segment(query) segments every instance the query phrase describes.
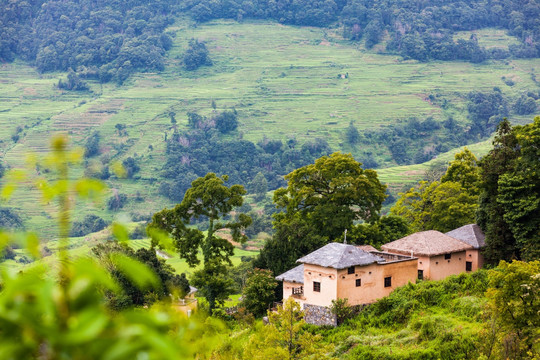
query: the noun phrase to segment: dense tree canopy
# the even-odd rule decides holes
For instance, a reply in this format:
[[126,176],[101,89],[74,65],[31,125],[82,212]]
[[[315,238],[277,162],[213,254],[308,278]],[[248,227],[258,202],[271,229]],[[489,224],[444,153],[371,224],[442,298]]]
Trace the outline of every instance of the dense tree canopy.
[[363,170],[360,164],[349,154],[334,153],[317,159],[314,164],[307,165],[292,172],[285,177],[289,185],[274,192],[274,202],[282,211],[274,215],[274,223],[275,233],[272,239],[267,242],[261,253],[260,262],[277,273],[290,268],[298,258],[314,250],[328,242],[342,237],[344,230],[352,228],[354,222],[359,220],[372,221],[377,219],[385,196],[385,186],[380,183],[374,170]]
[[519,154],[519,148],[514,130],[508,120],[504,120],[499,124],[495,138],[493,141],[493,149],[480,161],[481,175],[481,191],[478,211],[476,215],[477,222],[486,235],[486,248],[484,254],[487,261],[493,264],[497,264],[501,259],[510,260],[519,257],[515,237],[504,217],[505,210],[497,200],[499,196],[499,180],[504,174],[509,172],[514,168],[514,164]]
[[521,150],[512,170],[504,173],[499,178],[497,204],[504,211],[503,218],[514,236],[518,252],[521,259],[530,260],[540,259],[540,147],[540,117],[536,117],[532,123],[515,129],[516,139]]
[[466,149],[455,155],[455,160],[451,162],[449,167],[440,181],[426,182],[421,182],[419,188],[412,188],[406,192],[401,194],[397,202],[391,209],[391,213],[407,219],[413,231],[435,230],[446,232],[474,222],[478,199],[478,191],[479,171],[476,158],[467,148]]

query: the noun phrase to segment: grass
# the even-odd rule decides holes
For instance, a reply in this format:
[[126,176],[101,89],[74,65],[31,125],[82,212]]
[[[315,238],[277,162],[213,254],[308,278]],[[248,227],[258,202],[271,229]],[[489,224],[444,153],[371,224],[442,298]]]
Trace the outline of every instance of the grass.
[[[174,204],[158,194],[161,168],[165,160],[165,138],[173,131],[168,112],[175,111],[179,129],[187,127],[187,112],[195,111],[211,116],[211,101],[216,101],[218,111],[234,107],[239,113],[239,131],[246,140],[259,141],[265,136],[272,139],[296,138],[301,143],[319,136],[325,138],[333,148],[360,156],[366,151],[375,151],[384,166],[392,166],[389,151],[380,145],[372,149],[350,148],[344,142],[344,130],[352,120],[360,131],[385,127],[413,116],[421,119],[432,115],[437,121],[452,116],[463,124],[466,120],[466,94],[472,90],[488,90],[497,85],[509,99],[516,99],[524,90],[538,89],[531,76],[540,77],[540,68],[535,60],[491,61],[483,65],[460,62],[439,62],[421,63],[365,50],[362,46],[342,39],[337,30],[288,26],[265,21],[215,21],[195,27],[186,19],[179,19],[169,30],[176,34],[173,47],[167,56],[165,70],[160,73],[140,73],[133,76],[122,86],[111,83],[103,85],[90,81],[91,92],[64,92],[54,86],[64,73],[40,74],[22,61],[0,65],[0,142],[1,160],[14,168],[23,168],[27,152],[42,154],[47,151],[48,139],[54,133],[67,132],[75,144],[81,145],[92,131],[99,130],[102,137],[102,154],[94,162],[121,161],[130,155],[138,160],[141,170],[136,179],[130,180],[112,178],[107,181],[111,191],[97,207],[82,203],[73,217],[80,221],[86,214],[95,213],[109,221],[119,217],[127,220],[135,215],[148,215]],[[43,208],[34,205],[41,201],[39,192],[25,190],[14,193],[11,204],[24,218],[27,228],[40,230],[45,241],[53,240],[56,231],[50,220],[55,215],[55,206],[48,204]],[[179,59],[191,37],[207,42],[214,65],[189,72],[181,68]],[[380,177],[394,189],[398,189],[417,180],[429,164],[380,169]],[[127,194],[129,202],[119,213],[108,211],[105,201],[114,191]],[[506,44],[514,40],[498,30],[479,31],[479,41]],[[444,109],[428,100],[430,93],[449,100],[450,105]],[[511,116],[514,123],[526,123],[533,116]],[[126,124],[127,136],[117,134],[116,124]],[[515,86],[507,86],[503,79],[513,79]],[[18,132],[20,139],[15,143],[11,137]],[[37,173],[33,169],[26,186]],[[338,78],[338,74],[349,74],[347,79]]]

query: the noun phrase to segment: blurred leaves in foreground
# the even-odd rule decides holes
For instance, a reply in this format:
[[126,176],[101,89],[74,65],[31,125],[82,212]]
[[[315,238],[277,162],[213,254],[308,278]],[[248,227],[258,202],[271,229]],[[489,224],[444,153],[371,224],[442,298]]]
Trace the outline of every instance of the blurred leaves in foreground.
[[[19,170],[7,175],[1,194],[3,199],[8,199],[18,186],[29,181],[32,171],[36,170],[38,174],[47,174],[33,181],[34,186],[41,191],[44,203],[55,201],[58,206],[59,249],[58,262],[50,265],[39,261],[17,273],[0,268],[0,359],[176,359],[201,357],[213,348],[224,328],[218,320],[196,316],[189,319],[166,304],[155,303],[151,308],[132,308],[114,313],[106,308],[104,294],[108,292],[117,292],[121,289],[108,269],[96,259],[89,257],[71,259],[67,251],[69,243],[70,214],[76,198],[98,200],[105,190],[105,185],[97,180],[82,179],[74,181],[69,177],[69,168],[81,163],[82,151],[69,149],[66,136],[55,136],[51,143],[52,152],[41,160],[36,156],[28,156],[29,170],[25,172]],[[158,287],[160,280],[149,267],[131,258],[118,254],[112,259],[120,270],[138,287]],[[22,243],[28,252],[36,259],[40,258],[38,237],[35,233],[19,234],[0,232],[0,251],[14,242]],[[120,241],[128,241],[125,229],[116,224],[114,231]]]

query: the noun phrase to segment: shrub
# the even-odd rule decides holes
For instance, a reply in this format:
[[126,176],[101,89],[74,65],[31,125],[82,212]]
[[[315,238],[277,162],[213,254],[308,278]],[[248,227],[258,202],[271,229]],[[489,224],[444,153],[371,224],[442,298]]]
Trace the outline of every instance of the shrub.
[[109,198],[107,204],[107,208],[112,211],[116,211],[120,209],[126,204],[127,200],[127,195],[125,194],[117,193]]
[[75,237],[79,237],[84,236],[91,233],[103,230],[107,225],[104,219],[96,215],[87,215],[82,222],[74,222],[69,236]]

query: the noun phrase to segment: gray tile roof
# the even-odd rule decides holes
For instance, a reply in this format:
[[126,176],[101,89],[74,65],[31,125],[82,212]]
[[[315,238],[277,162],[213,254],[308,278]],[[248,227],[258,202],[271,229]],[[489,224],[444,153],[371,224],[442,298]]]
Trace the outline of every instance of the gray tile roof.
[[446,233],[447,235],[464,242],[472,246],[476,249],[484,248],[485,244],[485,236],[479,226],[475,224],[468,224],[456,229]]
[[297,260],[297,262],[316,265],[338,269],[343,269],[351,266],[364,265],[385,261],[380,257],[376,256],[355,246],[339,243],[330,243],[315,251]]
[[285,281],[297,283],[302,284],[304,283],[304,265],[302,264],[282,274],[277,276],[275,279],[279,281]]

